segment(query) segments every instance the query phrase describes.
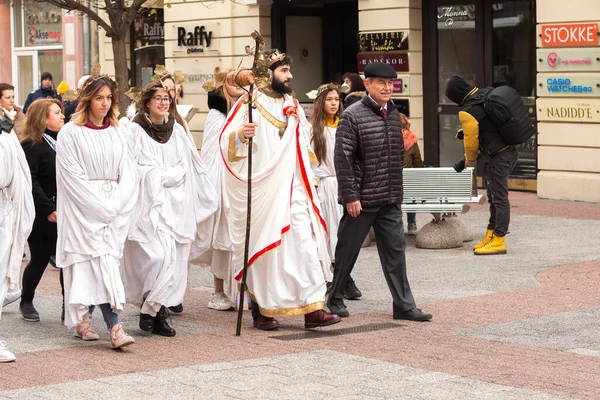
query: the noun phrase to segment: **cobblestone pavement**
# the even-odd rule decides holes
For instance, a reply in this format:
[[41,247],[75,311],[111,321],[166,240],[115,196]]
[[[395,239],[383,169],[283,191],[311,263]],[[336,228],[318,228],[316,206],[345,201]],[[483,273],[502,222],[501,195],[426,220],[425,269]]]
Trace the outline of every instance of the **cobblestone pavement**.
[[[281,330],[267,333],[252,328],[250,313],[244,315],[242,336],[234,337],[236,312],[216,312],[207,308],[213,280],[207,269],[192,266],[184,313],[171,318],[178,334],[174,339],[148,335],[137,328],[137,310],[130,306],[122,315],[125,329],[136,338],[136,344],[116,352],[108,347],[108,334],[97,317],[95,325],[101,341],[82,343],[60,324],[60,289],[57,270],[48,267],[34,301],[43,321],[33,324],[22,320],[16,303],[5,307],[0,324],[0,336],[17,356],[16,363],[0,364],[0,399],[136,399],[140,398],[201,399],[600,399],[600,337],[598,333],[600,308],[600,204],[538,199],[534,194],[511,192],[512,216],[507,256],[475,257],[472,252],[473,241],[453,250],[425,250],[415,248],[414,239],[407,239],[407,261],[412,289],[420,307],[434,314],[434,320],[426,324],[391,319],[391,298],[383,277],[375,245],[363,249],[353,274],[364,296],[359,300],[346,302],[351,315],[339,324],[310,334],[304,330],[302,317],[281,318]],[[460,217],[479,240],[487,224],[486,206],[478,206]],[[429,215],[418,215],[419,227],[431,220]]]

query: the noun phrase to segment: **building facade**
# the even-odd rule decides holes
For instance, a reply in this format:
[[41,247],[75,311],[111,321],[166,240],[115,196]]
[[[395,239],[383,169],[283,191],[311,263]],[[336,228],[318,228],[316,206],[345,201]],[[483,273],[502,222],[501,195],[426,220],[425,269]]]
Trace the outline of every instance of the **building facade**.
[[53,82],[56,87],[64,79],[71,88],[75,88],[77,81],[89,66],[89,48],[86,44],[88,39],[84,33],[84,18],[74,13],[68,13],[49,4],[41,3],[24,7],[21,0],[14,0],[10,6],[5,4],[0,5],[0,80],[15,85],[15,103],[22,105],[25,101],[28,93],[40,87],[41,72],[50,72],[53,76]]
[[[340,81],[344,72],[361,72],[368,63],[381,60],[393,66],[399,74],[394,97],[396,103],[409,117],[428,165],[450,166],[462,156],[462,145],[453,138],[458,126],[457,107],[444,97],[445,84],[450,76],[459,73],[478,87],[510,85],[519,91],[540,134],[519,147],[519,160],[510,180],[511,188],[538,192],[539,197],[600,202],[600,158],[596,156],[600,146],[600,47],[598,43],[598,23],[600,19],[600,1],[582,0],[565,7],[559,0],[524,0],[502,1],[472,0],[274,0],[214,1],[172,0],[162,11],[163,40],[138,40],[140,26],[150,36],[158,35],[161,21],[139,22],[131,47],[130,56],[136,82],[143,83],[155,63],[164,63],[169,70],[181,69],[188,74],[184,89],[184,103],[193,104],[200,110],[190,125],[199,146],[205,117],[208,111],[202,83],[211,77],[214,67],[228,68],[249,67],[252,59],[245,55],[245,47],[253,44],[249,35],[254,30],[261,31],[270,46],[282,49],[293,57],[294,88],[300,102],[311,106],[305,94],[323,82]],[[110,41],[102,39],[100,49],[105,71],[111,72],[112,60]]]

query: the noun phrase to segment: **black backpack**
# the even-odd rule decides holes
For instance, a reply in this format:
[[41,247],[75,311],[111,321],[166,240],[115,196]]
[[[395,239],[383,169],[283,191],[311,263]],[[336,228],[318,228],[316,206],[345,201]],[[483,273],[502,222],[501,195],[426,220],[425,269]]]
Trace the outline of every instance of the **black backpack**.
[[507,86],[500,86],[496,88],[489,88],[481,89],[467,99],[464,105],[482,104],[486,115],[503,138],[506,144],[513,145],[522,144],[531,138],[536,132],[533,122],[518,92],[512,88]]

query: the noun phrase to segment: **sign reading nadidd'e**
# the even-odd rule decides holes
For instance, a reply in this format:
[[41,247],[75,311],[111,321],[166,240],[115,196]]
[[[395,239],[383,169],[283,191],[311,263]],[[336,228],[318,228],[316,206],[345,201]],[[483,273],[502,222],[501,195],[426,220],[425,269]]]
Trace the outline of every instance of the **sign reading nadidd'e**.
[[538,98],[536,102],[537,110],[537,119],[540,121],[579,122],[600,123],[600,99],[566,99]]
[[598,45],[599,41],[598,34],[598,23],[585,23],[583,24],[568,24],[546,25],[542,25],[541,31],[542,41],[542,46],[546,47],[569,46],[593,46]]

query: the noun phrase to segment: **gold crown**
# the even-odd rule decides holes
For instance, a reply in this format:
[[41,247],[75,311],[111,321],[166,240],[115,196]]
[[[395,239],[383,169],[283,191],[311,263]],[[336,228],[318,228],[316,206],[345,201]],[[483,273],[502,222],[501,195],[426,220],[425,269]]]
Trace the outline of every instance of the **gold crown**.
[[90,77],[87,80],[82,89],[82,91],[84,90],[92,84],[97,81],[103,79],[107,81],[107,83],[112,83],[115,85],[115,89],[117,84],[114,80],[112,80],[108,74],[101,74],[101,65],[97,65],[91,69]]
[[214,75],[214,79],[205,81],[202,86],[205,91],[210,92],[220,87],[224,84],[226,78],[229,71],[221,71],[219,67],[215,67],[213,75]]
[[176,88],[165,85],[164,80],[171,78],[175,84],[182,84],[185,80],[185,75],[182,71],[178,70],[173,73],[167,72],[165,65],[156,65],[154,70],[155,74],[150,78],[150,82],[143,89],[139,87],[132,87],[124,94],[133,101],[139,104],[141,101],[143,94],[149,90],[161,88],[168,92]]

